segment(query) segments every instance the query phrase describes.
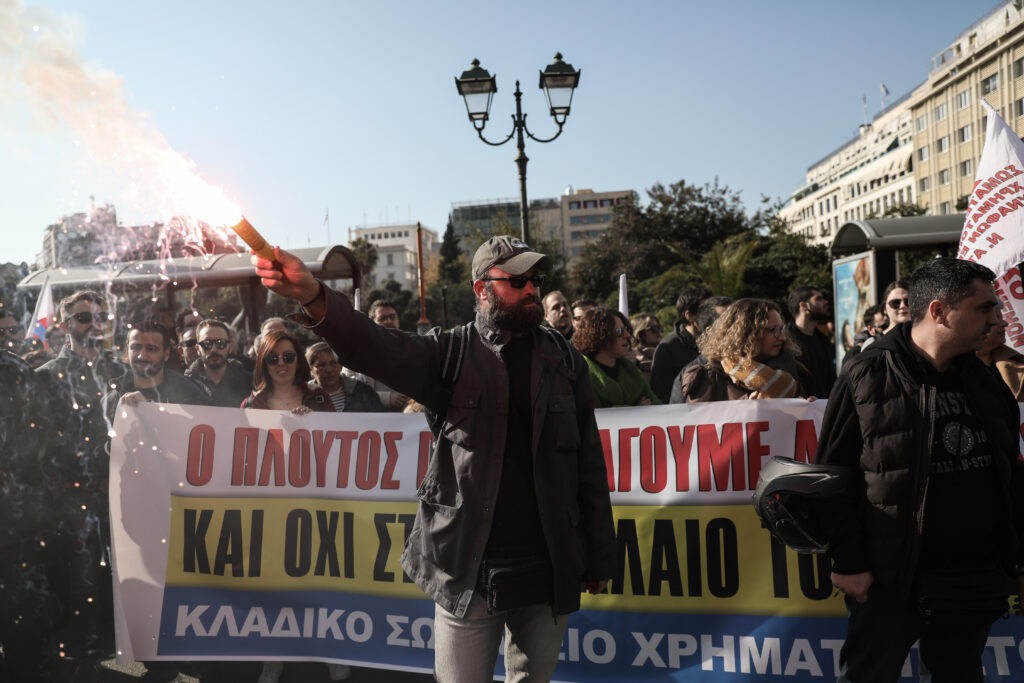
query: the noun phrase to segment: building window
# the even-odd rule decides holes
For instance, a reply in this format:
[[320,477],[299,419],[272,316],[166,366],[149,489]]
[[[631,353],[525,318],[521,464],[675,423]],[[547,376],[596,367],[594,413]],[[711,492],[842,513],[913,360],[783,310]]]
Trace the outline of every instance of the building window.
[[923,114],[916,118],[916,132],[924,131],[927,127],[927,114]]
[[985,95],[995,91],[998,89],[998,72],[982,80],[980,85],[981,95]]
[[394,265],[393,254],[387,254],[386,257],[386,265],[390,266]]
[[921,192],[925,192],[929,190],[930,180],[927,176],[921,179],[919,184]]
[[946,107],[945,102],[936,106],[934,110],[934,117],[936,122],[944,120],[946,117]]
[[569,202],[569,209],[572,210],[578,210],[580,207],[580,202],[576,201],[573,201]]
[[949,169],[943,169],[939,171],[938,178],[940,185],[947,185],[950,181],[950,174]]
[[[1014,112],[1016,117],[1024,116],[1024,98],[1014,101]],[[987,118],[982,120],[987,122]]]
[[1012,67],[1012,73],[1014,78],[1021,77],[1024,73],[1024,58],[1020,58],[1013,62]]
[[921,162],[927,161],[928,157],[928,149],[927,145],[918,149],[918,161]]
[[957,130],[957,139],[959,143],[963,143],[969,141],[971,138],[971,127],[969,123]]
[[941,203],[939,211],[940,214],[947,215],[951,213],[951,206],[950,202],[946,201]]
[[949,141],[948,136],[944,136],[939,138],[937,142],[937,149],[938,153],[943,153],[948,151],[949,145]]
[[965,90],[955,95],[955,103],[957,110],[964,109],[970,105],[970,90]]
[[960,163],[959,167],[961,176],[971,176],[973,169],[973,163],[971,158]]
[[583,204],[583,208],[588,209],[597,208],[597,200],[585,200]]

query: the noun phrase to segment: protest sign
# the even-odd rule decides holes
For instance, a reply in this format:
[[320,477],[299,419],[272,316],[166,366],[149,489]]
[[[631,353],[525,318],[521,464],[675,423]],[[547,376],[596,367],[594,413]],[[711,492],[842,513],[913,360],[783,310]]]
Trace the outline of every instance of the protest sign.
[[[123,659],[150,660],[252,659],[269,660],[310,659],[424,672],[432,669],[433,604],[403,574],[398,559],[416,513],[415,492],[430,454],[431,436],[421,415],[286,413],[144,403],[118,412],[111,452],[111,492],[118,648]],[[791,552],[763,530],[749,502],[762,464],[774,454],[807,460],[814,452],[825,401],[777,400],[598,410],[597,416],[608,472],[618,546],[618,564],[606,594],[583,597],[583,609],[571,617],[555,678],[574,681],[745,680],[753,673],[766,680],[806,681],[834,678],[846,620],[842,600],[834,594],[823,558]],[[1024,675],[1024,619],[996,623],[985,656],[991,681]],[[910,655],[907,672],[917,670],[916,654]]]
[[1024,291],[1018,266],[1024,259],[1024,210],[1024,191],[1020,182],[1024,179],[1024,144],[990,104],[982,99],[982,104],[987,112],[986,137],[977,175],[969,199],[958,249],[958,258],[975,262],[988,267],[996,273],[995,289],[1004,306],[1003,315],[1008,324],[1006,332],[1007,344],[1015,348],[1024,347]]

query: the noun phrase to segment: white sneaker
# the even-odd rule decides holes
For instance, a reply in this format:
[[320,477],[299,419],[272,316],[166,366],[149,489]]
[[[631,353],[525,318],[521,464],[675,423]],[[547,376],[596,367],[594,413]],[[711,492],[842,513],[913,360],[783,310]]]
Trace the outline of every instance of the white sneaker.
[[329,663],[327,665],[330,680],[335,681],[345,680],[349,678],[351,673],[350,666],[341,664]]

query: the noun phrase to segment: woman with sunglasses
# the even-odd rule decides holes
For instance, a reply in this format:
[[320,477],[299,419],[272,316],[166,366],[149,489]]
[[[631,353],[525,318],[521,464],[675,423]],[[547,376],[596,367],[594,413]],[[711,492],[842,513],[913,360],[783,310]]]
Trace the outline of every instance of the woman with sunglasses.
[[596,408],[609,407],[659,404],[660,400],[656,397],[632,357],[630,325],[617,312],[605,307],[598,307],[587,312],[578,324],[572,342],[583,355],[589,367]]
[[805,396],[799,380],[807,371],[795,358],[793,344],[787,338],[779,306],[765,299],[739,299],[730,305],[701,336],[698,343],[706,362],[692,364],[683,373],[681,381],[682,392],[686,403],[744,399],[789,398]]
[[888,333],[900,323],[911,321],[909,306],[909,284],[907,280],[900,279],[889,284],[882,298],[884,308],[889,320],[889,325],[883,332]]
[[267,409],[289,411],[298,414],[313,412],[335,412],[329,396],[320,388],[312,388],[306,385],[312,374],[303,352],[303,344],[297,337],[285,331],[271,331],[262,337],[257,353],[254,378],[254,392],[242,402],[241,408]]

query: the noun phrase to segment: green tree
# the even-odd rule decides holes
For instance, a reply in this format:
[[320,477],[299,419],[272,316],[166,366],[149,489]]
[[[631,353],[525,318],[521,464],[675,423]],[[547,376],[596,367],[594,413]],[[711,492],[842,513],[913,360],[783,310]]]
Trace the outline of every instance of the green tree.
[[365,288],[373,285],[374,279],[372,274],[379,257],[376,246],[364,238],[360,237],[352,241],[349,247],[355,258],[361,274],[362,287]]
[[759,240],[727,240],[717,242],[704,254],[699,262],[693,264],[692,268],[705,284],[717,295],[737,298],[741,290],[748,263],[759,244]]
[[455,235],[453,222],[448,221],[440,249],[440,257],[438,277],[439,281],[447,285],[451,285],[464,281],[465,273],[465,261],[459,243],[459,238]]
[[[759,210],[752,221],[763,234],[758,238],[758,245],[747,264],[741,296],[765,298],[775,301],[785,310],[789,291],[797,286],[808,285],[816,287],[825,292],[832,292],[831,263],[827,249],[821,245],[812,245],[804,236],[789,232],[787,222],[777,215],[782,203],[777,203]],[[766,197],[762,202],[769,203]]]
[[[752,225],[746,216],[738,194],[716,180],[699,187],[680,180],[667,188],[658,182],[647,191],[649,202],[647,207],[641,207],[637,195],[615,207],[613,222],[601,238],[587,246],[572,271],[571,280],[577,293],[602,301],[616,289],[619,273],[625,273],[630,283],[638,283],[672,273],[670,280],[677,285],[700,280],[685,266],[700,259],[715,243],[736,235],[753,235]],[[662,297],[643,307],[649,310],[657,310],[671,304],[682,287],[670,291],[664,279],[657,289]]]

